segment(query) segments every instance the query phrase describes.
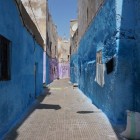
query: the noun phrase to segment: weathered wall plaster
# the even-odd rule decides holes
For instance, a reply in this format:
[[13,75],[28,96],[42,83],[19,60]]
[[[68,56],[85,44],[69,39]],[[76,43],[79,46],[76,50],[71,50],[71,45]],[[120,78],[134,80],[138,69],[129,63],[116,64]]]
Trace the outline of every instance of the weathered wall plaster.
[[[139,80],[140,75],[139,71],[140,65],[139,61],[140,59],[139,54],[140,50],[139,31],[140,24],[139,19],[140,16],[138,10],[140,7],[140,1],[126,0],[105,0],[104,3],[82,37],[79,43],[78,56],[78,81],[79,87],[88,97],[92,99],[93,103],[103,110],[108,116],[113,123],[126,123],[126,110],[139,111],[140,106],[139,85],[140,85]],[[107,63],[113,56],[115,61],[114,66],[114,71],[108,75],[105,71],[105,83],[104,87],[99,86],[95,81],[96,71],[96,53],[98,50],[102,50],[103,57],[102,58],[103,63]],[[74,53],[72,56],[72,61],[77,61]],[[74,79],[75,74],[71,74],[71,79]]]
[[[1,0],[0,3],[0,34],[4,36],[10,40],[11,42],[11,80],[7,81],[0,81],[0,114],[0,137],[6,132],[8,131],[11,126],[15,123],[27,108],[32,104],[36,97],[40,95],[42,91],[43,71],[43,48],[39,45],[37,43],[33,37],[27,30],[23,25],[18,8],[14,0]],[[35,74],[35,63],[36,65],[36,77]]]

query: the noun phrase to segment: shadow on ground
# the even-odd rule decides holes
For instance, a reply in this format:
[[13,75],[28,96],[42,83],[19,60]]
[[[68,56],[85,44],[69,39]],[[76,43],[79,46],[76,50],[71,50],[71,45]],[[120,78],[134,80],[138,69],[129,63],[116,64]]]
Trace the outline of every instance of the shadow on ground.
[[101,111],[77,111],[78,114],[83,114],[96,113],[101,113]]
[[59,105],[46,104],[41,104],[39,105],[38,105],[36,109],[52,109],[57,110],[61,109],[61,106]]
[[76,113],[81,114],[85,114],[94,113],[94,111],[79,111]]
[[22,115],[21,116],[12,129],[10,129],[8,133],[4,136],[5,137],[1,139],[4,140],[15,140],[17,139],[19,135],[18,132],[18,128],[20,128],[20,127],[25,121],[28,117],[30,117],[31,114],[37,109],[50,109],[57,110],[61,109],[61,106],[60,105],[46,104],[42,104],[43,101],[46,96],[50,96],[51,94],[50,89],[47,87],[46,86],[43,90],[43,94],[40,96],[36,98],[37,102],[38,103],[36,103],[32,106]]

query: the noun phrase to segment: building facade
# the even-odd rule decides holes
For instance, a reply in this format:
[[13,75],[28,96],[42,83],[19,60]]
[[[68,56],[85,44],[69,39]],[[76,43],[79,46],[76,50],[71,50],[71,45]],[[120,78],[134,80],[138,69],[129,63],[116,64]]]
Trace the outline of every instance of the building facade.
[[77,20],[74,20],[70,21],[70,56],[71,54],[70,61],[70,78],[71,82],[76,83],[78,83],[78,53],[77,55],[78,47],[78,22]]
[[43,83],[49,84],[49,83],[58,78],[58,71],[57,50],[57,43],[58,37],[57,32],[57,28],[52,19],[52,17],[49,11],[48,4],[48,0],[22,0],[25,7],[31,18],[35,24],[39,31],[41,35],[44,40],[44,48],[43,65]]
[[[139,97],[140,84],[139,80],[140,74],[140,67],[139,63],[140,59],[139,55],[140,45],[140,31],[140,14],[138,10],[140,7],[140,0],[129,0],[129,2],[125,0],[106,0],[102,1],[90,0],[85,1],[83,0],[79,0],[78,5],[79,9],[78,10],[78,49],[75,53],[71,55],[71,60],[76,62],[78,69],[78,79],[77,79],[79,87],[93,102],[95,105],[104,111],[112,122],[116,124],[126,124],[126,110],[128,110],[140,112],[140,95]],[[74,79],[74,74],[72,74],[70,79]]]
[[36,26],[42,37],[44,41],[44,47],[43,62],[43,83],[46,83],[46,32],[47,28],[46,23],[47,25],[46,20],[47,22],[46,17],[46,16],[48,12],[47,1],[45,0],[21,0],[26,10],[30,16],[32,20]]
[[6,0],[1,0],[0,3],[0,61],[0,113],[1,111],[0,120],[0,140],[2,135],[6,133],[13,125],[23,114],[26,110],[42,92],[43,70],[43,51],[44,51],[43,47],[44,45],[43,40],[37,28],[27,13],[21,1],[17,0],[12,0],[4,1]]
[[69,62],[70,58],[70,41],[65,39],[59,38],[58,39],[58,64],[59,62],[58,67],[59,75],[59,79],[65,79],[70,77],[70,60]]
[[57,28],[53,21],[51,16],[49,12],[48,14],[47,23],[48,23],[47,34],[47,38],[46,43],[47,41],[47,47],[46,52],[48,59],[47,57],[49,64],[49,68],[47,68],[49,76],[49,80],[48,84],[49,83],[58,78],[58,41],[57,41],[58,39]]

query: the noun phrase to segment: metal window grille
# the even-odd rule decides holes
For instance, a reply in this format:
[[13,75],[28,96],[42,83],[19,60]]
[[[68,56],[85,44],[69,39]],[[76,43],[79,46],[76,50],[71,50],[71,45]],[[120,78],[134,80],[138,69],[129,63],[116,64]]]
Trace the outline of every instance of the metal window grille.
[[9,80],[11,79],[10,66],[10,41],[1,35],[0,36],[0,81],[4,81]]

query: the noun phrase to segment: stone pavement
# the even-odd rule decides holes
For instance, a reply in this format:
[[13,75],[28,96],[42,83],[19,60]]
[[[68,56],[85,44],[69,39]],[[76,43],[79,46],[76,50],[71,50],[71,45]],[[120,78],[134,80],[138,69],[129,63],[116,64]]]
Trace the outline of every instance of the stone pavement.
[[102,111],[98,109],[93,105],[92,104],[89,99],[80,92],[77,88],[73,89],[72,85],[67,81],[69,80],[55,80],[49,87],[49,92],[46,88],[47,96],[33,109],[25,120],[18,126],[9,133],[5,139],[6,140],[116,140],[118,139],[107,118]]

